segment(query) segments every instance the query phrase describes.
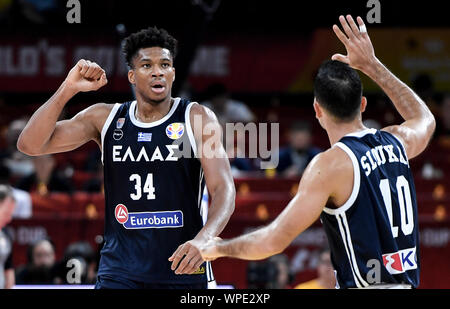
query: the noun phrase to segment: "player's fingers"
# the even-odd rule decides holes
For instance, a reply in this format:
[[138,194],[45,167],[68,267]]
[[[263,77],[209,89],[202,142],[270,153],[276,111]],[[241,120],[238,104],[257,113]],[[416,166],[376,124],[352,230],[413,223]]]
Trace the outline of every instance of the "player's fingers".
[[362,37],[366,38],[370,38],[368,36],[367,29],[364,22],[362,18],[358,16],[357,18],[357,22],[359,26],[360,34],[361,32]]
[[93,62],[89,63],[89,67],[85,74],[84,75],[85,78],[92,78],[96,73],[98,69],[99,71],[99,66],[95,63],[91,63]]
[[188,256],[186,256],[175,272],[177,274],[187,274],[192,272],[193,264],[194,264],[196,260],[195,257],[188,258]]
[[347,22],[347,21],[344,16],[341,15],[339,18],[341,24],[345,32],[345,33],[349,39],[353,39],[355,37],[350,27]]
[[339,61],[344,63],[349,64],[349,60],[348,57],[341,54],[335,54],[330,58],[333,60]]
[[96,85],[95,90],[100,88],[107,84],[106,74],[102,73],[103,74],[99,77],[101,78],[95,79],[95,77],[93,81]]
[[80,59],[76,64],[77,67],[81,70],[83,63],[84,60],[82,59]]
[[188,268],[185,272],[190,274],[193,273],[198,270],[198,269],[203,261],[203,260],[200,254],[196,254],[189,262],[189,270]]
[[199,268],[202,264],[205,261],[201,258],[202,257],[198,255],[191,259],[188,266],[185,270],[184,273],[188,274],[192,274],[199,270]]
[[94,67],[93,71],[92,72],[89,77],[90,78],[94,80],[94,81],[98,81],[100,77],[103,72],[102,72],[103,70],[98,66],[99,67]]
[[340,41],[346,46],[347,46],[348,39],[347,37],[341,30],[337,25],[333,25],[333,30]]
[[101,76],[106,72],[103,69],[99,68],[96,73],[92,78],[95,80],[100,80]]
[[183,245],[180,245],[174,252],[171,257],[169,257],[168,261],[169,259],[169,261],[173,261],[182,249],[183,247]]
[[361,36],[360,35],[360,31],[353,18],[351,15],[347,15],[346,17],[348,24],[349,24],[353,34],[357,37]]
[[86,60],[82,59],[78,62],[80,69],[80,74],[83,75],[84,75],[89,66]]
[[196,272],[204,262],[204,261],[201,257],[201,256],[194,262],[193,267],[192,273],[191,271],[190,274],[192,274]]
[[107,77],[105,72],[104,71],[100,77],[100,78],[99,82],[101,83],[101,86],[103,86],[107,84],[108,82]]
[[184,255],[185,254],[180,251],[183,250],[184,245],[180,245],[175,252],[171,255],[173,256],[169,257],[169,261],[172,261],[171,269],[174,270],[175,270],[178,264]]
[[190,263],[191,259],[195,257],[195,252],[194,254],[191,250],[190,252],[188,252],[184,258],[180,263],[176,269],[175,272],[175,274],[183,274],[188,266],[189,266],[189,261]]

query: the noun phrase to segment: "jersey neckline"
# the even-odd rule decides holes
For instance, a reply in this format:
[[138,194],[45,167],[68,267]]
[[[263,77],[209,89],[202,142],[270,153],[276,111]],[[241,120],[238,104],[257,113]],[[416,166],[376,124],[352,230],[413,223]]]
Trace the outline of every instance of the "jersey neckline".
[[138,120],[135,116],[135,112],[137,104],[136,100],[131,103],[129,110],[129,114],[131,122],[135,125],[139,127],[145,128],[149,128],[157,126],[163,123],[169,119],[173,114],[177,108],[181,98],[177,97],[178,98],[174,98],[174,102],[172,107],[168,113],[162,118],[156,121],[147,123],[148,122],[142,122]]
[[377,131],[377,129],[373,128],[368,128],[363,130],[350,133],[345,135],[344,137],[355,137],[360,138],[368,134],[375,134]]

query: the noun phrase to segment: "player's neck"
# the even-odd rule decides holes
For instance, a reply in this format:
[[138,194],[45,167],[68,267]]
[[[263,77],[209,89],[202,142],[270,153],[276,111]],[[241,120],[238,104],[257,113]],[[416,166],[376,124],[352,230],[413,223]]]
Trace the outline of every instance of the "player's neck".
[[334,122],[330,122],[327,126],[326,130],[330,141],[330,144],[333,145],[338,142],[341,138],[348,134],[360,131],[367,129],[362,122],[361,119],[357,119],[353,121],[346,123],[338,122],[340,123]]
[[157,121],[161,119],[168,114],[173,104],[174,100],[169,96],[162,102],[155,102],[141,98],[137,97],[137,102],[135,112],[135,116],[139,121],[144,122],[152,122]]

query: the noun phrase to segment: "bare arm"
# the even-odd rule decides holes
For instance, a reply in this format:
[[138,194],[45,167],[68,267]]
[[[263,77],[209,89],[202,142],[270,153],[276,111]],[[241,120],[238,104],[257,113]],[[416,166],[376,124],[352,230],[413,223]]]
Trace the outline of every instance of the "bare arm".
[[295,196],[277,218],[268,225],[252,232],[229,240],[223,240],[216,238],[208,242],[207,245],[201,248],[202,257],[207,260],[213,260],[220,257],[230,257],[249,260],[255,260],[264,259],[268,257],[281,252],[301,233],[314,223],[318,218],[328,200],[334,198],[335,188],[343,181],[343,177],[348,177],[348,173],[342,171],[342,158],[343,154],[338,154],[336,149],[332,149],[315,157],[308,166],[305,171],[300,182],[298,191]]
[[96,64],[81,59],[69,73],[66,79],[52,97],[35,112],[20,135],[17,143],[17,147],[20,151],[29,155],[40,155],[44,154],[68,151],[76,148],[90,140],[98,140],[98,129],[93,121],[101,113],[105,113],[107,109],[105,104],[94,105],[76,115],[75,117],[69,120],[57,121],[64,107],[67,103],[76,93],[81,92],[96,90],[107,83],[105,72]]
[[[363,72],[381,87],[391,100],[398,111],[405,121],[400,125],[390,126],[383,129],[401,139],[405,147],[408,157],[412,158],[420,154],[427,146],[431,138],[436,126],[434,117],[426,105],[416,93],[387,69],[375,56],[373,47],[367,32],[360,32],[358,27],[351,16],[347,14],[347,19],[341,16],[340,21],[345,33],[340,30],[338,26],[334,25],[333,29],[340,41],[345,45],[347,52],[346,56],[338,54],[333,55],[332,59],[336,60],[349,64],[350,66]],[[362,20],[359,16],[357,19],[359,26],[365,26]]]
[[179,274],[186,273],[193,273],[204,262],[199,251],[199,247],[222,232],[229,220],[234,210],[235,194],[235,188],[228,157],[222,144],[222,129],[216,117],[213,112],[201,105],[195,104],[191,109],[191,122],[193,125],[194,135],[197,145],[197,151],[203,169],[207,187],[211,198],[211,203],[208,212],[208,218],[204,226],[192,241],[190,241],[180,246],[169,259],[172,263],[173,271],[186,253],[186,257],[182,260],[175,273]]
[[[196,103],[191,109],[191,123],[193,123],[195,138],[197,142],[197,153],[201,153],[200,160],[205,176],[206,186],[210,194],[211,202],[208,213],[208,219],[204,227],[197,236],[205,239],[209,239],[218,235],[222,232],[226,225],[234,210],[235,202],[235,186],[228,157],[222,143],[222,129],[214,113],[207,108]],[[202,127],[195,125],[197,119],[202,119]]]

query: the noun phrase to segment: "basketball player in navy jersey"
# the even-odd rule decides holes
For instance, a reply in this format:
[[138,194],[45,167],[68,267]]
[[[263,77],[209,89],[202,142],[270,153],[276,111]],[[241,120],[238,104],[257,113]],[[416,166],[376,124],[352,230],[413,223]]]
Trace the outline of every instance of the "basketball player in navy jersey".
[[[171,91],[175,76],[174,60],[177,41],[163,29],[149,28],[128,36],[123,48],[129,68],[128,79],[135,88],[136,101],[113,104],[98,103],[89,107],[68,120],[57,121],[62,109],[77,92],[94,91],[107,84],[106,73],[97,63],[82,59],[72,68],[67,77],[55,94],[35,112],[20,136],[17,146],[20,151],[33,156],[72,150],[94,139],[102,151],[105,185],[105,243],[102,249],[96,288],[206,288],[208,282],[214,282],[210,263],[203,260],[199,251],[199,245],[220,234],[227,223],[234,209],[235,190],[228,159],[220,141],[214,142],[216,157],[202,155],[200,146],[216,136],[212,133],[221,132],[216,116],[207,108],[182,98],[172,98]],[[206,219],[206,210],[201,207],[202,196],[205,183],[212,198]],[[203,133],[204,126],[208,126],[208,134]]]
[[[417,206],[414,183],[408,160],[417,156],[426,148],[435,128],[434,117],[423,101],[406,85],[394,76],[375,56],[373,47],[362,19],[357,17],[359,28],[351,16],[339,17],[344,32],[335,24],[333,30],[347,50],[347,55],[336,54],[320,67],[314,85],[315,100],[313,105],[317,119],[328,135],[332,147],[315,157],[303,174],[297,194],[277,218],[267,226],[229,240],[214,239],[201,249],[204,259],[211,260],[225,256],[251,260],[263,259],[283,251],[297,236],[320,218],[326,232],[331,251],[332,263],[336,273],[337,285],[342,288],[414,288],[418,286],[420,265],[419,250]],[[362,87],[358,74],[354,69],[360,70],[378,84],[391,99],[395,107],[405,121],[400,125],[394,125],[378,130],[366,128],[360,116],[368,104],[362,94]]]

